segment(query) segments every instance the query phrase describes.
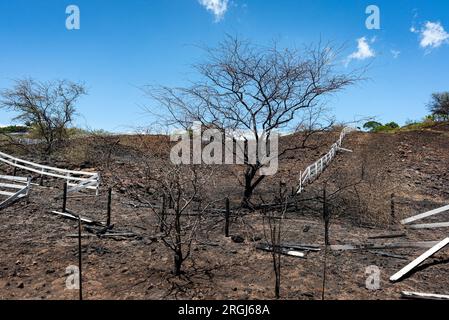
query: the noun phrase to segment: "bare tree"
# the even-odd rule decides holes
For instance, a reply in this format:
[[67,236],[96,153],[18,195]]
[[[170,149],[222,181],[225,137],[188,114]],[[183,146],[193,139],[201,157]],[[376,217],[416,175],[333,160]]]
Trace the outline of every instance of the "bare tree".
[[[202,195],[204,191],[203,186],[208,180],[209,175],[199,171],[196,166],[170,165],[159,171],[160,175],[154,172],[148,177],[150,181],[154,182],[162,193],[165,199],[168,199],[168,207],[162,206],[158,208],[151,206],[154,214],[158,219],[160,226],[161,238],[163,242],[173,253],[173,274],[177,276],[181,275],[183,262],[187,260],[190,256],[193,242],[195,241],[203,219],[203,213],[208,209],[209,205]],[[203,206],[193,206],[200,201]]]
[[[261,161],[259,153],[262,144],[280,130],[288,130],[296,128],[302,113],[315,114],[314,110],[320,110],[324,97],[342,90],[361,78],[354,72],[343,74],[337,74],[335,62],[338,58],[338,51],[330,46],[311,46],[301,50],[282,49],[275,45],[271,47],[257,46],[249,42],[229,37],[216,48],[206,50],[207,62],[195,66],[195,70],[199,73],[200,79],[187,88],[147,87],[149,96],[169,112],[169,125],[180,125],[187,129],[196,121],[209,128],[216,128],[226,132],[244,130],[249,133],[250,139],[257,143],[255,164],[245,160],[244,180],[243,205],[248,205],[255,189],[263,180],[265,176],[260,174],[261,169],[268,164]],[[285,152],[301,146],[290,146],[278,152],[281,157]],[[260,139],[263,135],[267,139]]]
[[275,295],[276,299],[280,298],[281,279],[282,255],[281,244],[282,246],[282,235],[283,231],[282,229],[285,215],[287,210],[288,204],[288,197],[285,192],[282,198],[284,199],[281,203],[282,207],[278,210],[264,210],[263,216],[264,222],[264,234],[265,238],[269,244],[271,249],[271,253],[274,273],[275,277]]
[[[138,167],[130,173],[130,177],[121,177],[121,183],[127,190],[128,196],[139,204],[139,206],[148,208],[151,212],[150,221],[162,243],[173,253],[173,275],[181,276],[183,263],[191,256],[192,249],[200,232],[205,224],[205,213],[214,202],[208,200],[205,185],[209,182],[213,171],[211,167],[203,165],[173,165],[168,157],[171,145],[167,136],[148,135],[144,134],[136,138],[133,145],[139,145],[138,150],[134,155],[131,162]],[[126,185],[132,181],[131,185]]]
[[86,94],[86,89],[82,84],[70,82],[66,80],[43,82],[36,81],[32,79],[25,79],[21,80],[16,80],[12,89],[6,89],[1,92],[2,99],[0,102],[1,107],[19,114],[13,120],[31,124],[35,128],[40,138],[44,139],[46,147],[45,150],[47,154],[51,154],[56,144],[62,141],[66,138],[68,125],[72,123],[76,110],[75,104],[81,96]]

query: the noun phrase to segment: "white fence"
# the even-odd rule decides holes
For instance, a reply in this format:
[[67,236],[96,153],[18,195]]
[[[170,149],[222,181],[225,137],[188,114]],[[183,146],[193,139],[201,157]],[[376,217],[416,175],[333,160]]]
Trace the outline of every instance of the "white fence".
[[317,179],[334,158],[336,156],[337,152],[341,150],[346,151],[351,151],[346,149],[342,148],[342,144],[344,139],[347,134],[351,132],[357,130],[349,127],[345,127],[342,131],[339,138],[337,142],[333,144],[330,150],[327,154],[311,165],[307,167],[305,171],[300,173],[300,184],[297,193],[298,194],[302,192],[307,184],[310,184]]
[[37,145],[45,142],[45,140],[39,139],[21,138],[16,138],[18,139],[13,139],[17,142],[24,145]]
[[68,192],[74,192],[86,189],[96,190],[98,196],[100,181],[100,175],[97,173],[78,171],[68,170],[42,165],[16,158],[7,154],[0,152],[0,162],[2,162],[20,169],[46,176],[58,178],[67,180],[68,187]]
[[8,198],[0,202],[0,209],[4,208],[13,202],[28,195],[30,188],[31,180],[30,178],[10,176],[4,176],[0,175],[0,196]]

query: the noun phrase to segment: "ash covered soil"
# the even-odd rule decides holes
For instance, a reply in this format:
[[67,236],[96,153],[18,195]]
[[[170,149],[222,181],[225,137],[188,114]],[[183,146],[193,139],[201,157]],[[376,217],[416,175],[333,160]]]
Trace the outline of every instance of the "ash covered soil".
[[[270,253],[257,250],[254,246],[265,241],[263,220],[259,212],[249,212],[233,217],[230,229],[231,235],[243,238],[242,244],[224,236],[224,219],[221,213],[211,213],[204,217],[204,226],[194,242],[191,256],[183,266],[184,273],[180,278],[172,275],[172,253],[154,236],[158,233],[156,217],[130,195],[129,189],[142,195],[158,191],[147,189],[142,178],[144,169],[135,160],[142,146],[130,137],[114,137],[112,141],[101,143],[112,147],[100,154],[86,155],[94,144],[84,141],[76,141],[67,149],[72,151],[51,164],[66,168],[99,171],[104,179],[99,197],[69,198],[67,208],[97,221],[106,221],[107,188],[113,187],[112,222],[116,231],[134,232],[138,237],[101,238],[94,235],[82,239],[84,299],[274,299],[274,276]],[[338,201],[330,228],[330,244],[389,243],[415,241],[438,241],[447,237],[447,229],[415,230],[405,228],[399,223],[400,219],[448,204],[449,130],[444,125],[420,131],[381,134],[351,133],[343,145],[354,152],[341,152],[321,177],[297,198],[298,205],[287,213],[283,228],[283,242],[319,245],[322,251],[308,253],[305,259],[282,256],[281,299],[321,299],[324,255],[323,222],[315,200],[325,182],[330,191],[359,181],[350,191],[328,201]],[[30,196],[0,211],[0,299],[78,299],[78,291],[66,289],[67,267],[78,264],[77,222],[51,214],[51,210],[61,210],[62,181],[47,179],[43,187],[33,186]],[[424,262],[421,266],[398,283],[390,283],[387,279],[427,249],[383,249],[404,259],[382,256],[373,251],[327,251],[326,299],[399,299],[402,290],[445,294],[449,294],[449,251],[444,250]],[[324,154],[336,139],[338,132],[321,134],[314,148],[290,152],[281,159],[279,173],[265,180],[256,192],[261,198],[278,193],[280,183],[288,189],[296,186],[300,171]],[[237,167],[222,167],[211,178],[207,196],[215,199],[230,198],[232,207],[237,206],[241,191],[235,173],[242,169]],[[380,289],[373,291],[366,288],[366,268],[373,265],[380,269]],[[400,238],[369,240],[370,236],[404,231],[405,236]],[[449,222],[449,213],[442,213],[421,222]],[[147,138],[146,149],[158,145],[160,138]],[[165,154],[155,147],[155,166]],[[22,158],[33,159],[33,153],[17,152]],[[1,166],[0,174],[11,174],[11,168]],[[391,197],[394,193],[394,217],[391,212]],[[294,136],[285,138],[281,143],[290,143]],[[218,201],[215,207],[223,208],[225,203]],[[81,193],[72,196],[86,196],[91,193]]]

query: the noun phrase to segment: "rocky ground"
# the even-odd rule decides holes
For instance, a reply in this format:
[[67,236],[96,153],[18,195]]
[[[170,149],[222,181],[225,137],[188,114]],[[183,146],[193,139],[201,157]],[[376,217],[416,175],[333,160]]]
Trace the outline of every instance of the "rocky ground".
[[[204,227],[195,240],[191,258],[185,262],[184,273],[180,278],[172,276],[172,253],[155,237],[157,224],[156,217],[132,197],[130,190],[144,194],[148,192],[143,178],[144,172],[135,158],[143,146],[127,136],[102,144],[110,147],[86,158],[85,150],[77,149],[76,156],[62,156],[55,165],[73,169],[99,170],[104,178],[100,196],[73,198],[67,202],[70,210],[99,221],[106,220],[107,187],[114,187],[112,216],[114,230],[131,231],[137,235],[131,238],[103,238],[91,236],[82,239],[84,297],[90,299],[272,299],[274,295],[274,278],[270,253],[256,250],[255,246],[265,241],[263,219],[258,211],[232,218],[231,235],[242,239],[224,237],[224,217],[217,213],[204,216]],[[281,298],[286,299],[321,299],[324,260],[323,227],[319,206],[313,199],[321,193],[324,185],[331,192],[352,185],[329,200],[336,203],[330,231],[331,244],[386,243],[392,242],[441,240],[447,236],[447,229],[425,230],[406,229],[398,223],[400,219],[447,204],[449,197],[448,171],[449,155],[449,129],[442,126],[421,131],[381,134],[352,133],[343,144],[353,153],[342,152],[318,181],[297,198],[298,206],[289,211],[284,222],[283,242],[319,245],[321,251],[308,253],[305,259],[283,256]],[[50,213],[61,208],[61,182],[50,179],[44,182],[44,187],[33,186],[29,199],[24,199],[0,212],[0,299],[77,299],[79,292],[66,289],[66,268],[78,263],[77,231],[77,223]],[[402,290],[448,294],[449,251],[441,251],[400,282],[393,284],[388,281],[389,277],[426,249],[381,250],[401,257],[384,257],[373,251],[327,251],[326,299],[398,299]],[[310,162],[320,157],[336,138],[337,133],[328,133],[317,139],[314,148],[289,153],[282,159],[279,174],[264,181],[257,193],[267,198],[278,191],[280,183],[287,189],[295,186],[299,174]],[[224,168],[212,175],[207,196],[218,198],[230,197],[232,207],[236,207],[241,192],[234,174],[239,168]],[[375,291],[366,289],[366,268],[373,265],[380,269],[380,289]],[[404,238],[369,240],[371,236],[399,231],[405,233]],[[449,212],[424,220],[432,222],[449,222]],[[156,163],[165,153],[156,147],[152,152]],[[151,138],[145,145],[157,145],[161,140]],[[391,212],[391,194],[394,194],[394,216]],[[22,151],[20,155],[32,159],[33,155]],[[11,169],[3,166],[0,172],[10,173]],[[223,209],[223,201],[218,201],[215,207]],[[294,136],[282,141],[288,144]]]

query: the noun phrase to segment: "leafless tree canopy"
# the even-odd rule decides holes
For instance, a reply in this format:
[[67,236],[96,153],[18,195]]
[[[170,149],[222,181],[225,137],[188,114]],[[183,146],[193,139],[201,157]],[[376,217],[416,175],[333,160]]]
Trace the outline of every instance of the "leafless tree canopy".
[[[202,196],[204,186],[210,175],[200,175],[195,166],[190,166],[168,165],[169,170],[159,171],[155,172],[150,169],[147,173],[148,184],[157,187],[159,191],[163,196],[162,207],[158,208],[151,206],[153,212],[157,217],[160,224],[161,240],[168,249],[172,250],[174,266],[173,274],[178,276],[181,275],[183,263],[190,257],[193,244],[203,221],[203,214],[209,207],[211,203],[206,198]],[[198,206],[194,212],[194,202]]]
[[76,112],[76,103],[81,96],[86,94],[86,88],[81,84],[75,83],[64,80],[45,82],[41,82],[30,79],[24,79],[22,80],[16,80],[12,89],[3,90],[1,93],[2,99],[0,102],[0,106],[8,110],[18,113],[14,120],[32,125],[37,131],[40,137],[44,139],[46,143],[46,153],[51,153],[55,144],[65,138],[67,126],[71,123]]
[[202,79],[188,88],[149,88],[150,95],[167,108],[172,116],[173,124],[184,124],[187,129],[193,121],[200,121],[205,125],[213,125],[219,128],[232,128],[247,129],[254,132],[255,137],[260,136],[256,133],[263,130],[267,132],[285,127],[294,119],[299,110],[319,106],[319,96],[336,92],[353,83],[358,78],[353,74],[334,74],[336,51],[328,46],[311,48],[300,50],[279,49],[278,47],[259,47],[237,39],[228,38],[216,49],[207,49],[208,61],[195,67]]
[[[147,88],[150,96],[169,112],[169,125],[180,125],[187,129],[195,120],[206,126],[220,129],[247,130],[257,143],[264,132],[268,139],[274,130],[285,130],[289,127],[296,127],[305,114],[313,115],[312,118],[316,119],[316,111],[321,110],[324,96],[337,92],[354,83],[359,78],[355,73],[341,74],[335,73],[335,62],[337,58],[337,51],[329,46],[319,46],[298,50],[282,49],[274,45],[270,47],[260,47],[245,41],[229,37],[216,48],[206,50],[207,62],[195,66],[201,79],[187,88],[151,87]],[[255,180],[256,175],[263,164],[247,164],[245,175],[246,184],[244,198],[249,199],[254,189],[263,178]]]

